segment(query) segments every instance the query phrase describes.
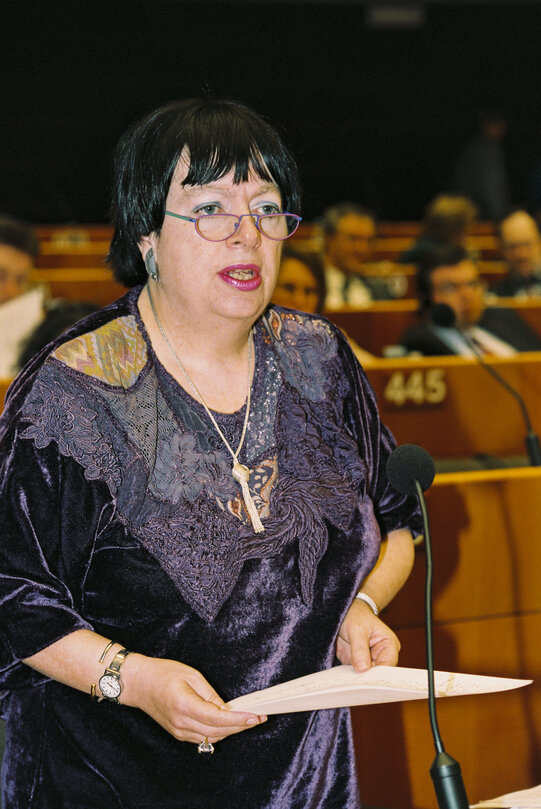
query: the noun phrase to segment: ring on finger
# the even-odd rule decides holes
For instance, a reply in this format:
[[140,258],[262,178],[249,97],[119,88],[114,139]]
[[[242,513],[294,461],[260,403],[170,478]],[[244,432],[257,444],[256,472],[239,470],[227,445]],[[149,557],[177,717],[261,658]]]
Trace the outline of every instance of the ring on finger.
[[201,741],[198,746],[198,753],[207,753],[214,754],[214,745],[208,741],[208,737],[205,737],[204,741]]

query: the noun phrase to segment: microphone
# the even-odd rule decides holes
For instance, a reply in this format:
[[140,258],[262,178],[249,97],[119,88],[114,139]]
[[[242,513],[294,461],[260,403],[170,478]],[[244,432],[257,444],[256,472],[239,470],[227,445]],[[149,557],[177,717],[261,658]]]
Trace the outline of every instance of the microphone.
[[436,751],[436,756],[431,766],[430,771],[440,809],[468,809],[469,803],[466,794],[459,763],[445,751],[437,722],[435,698],[432,619],[432,582],[433,574],[432,549],[427,509],[423,492],[431,486],[435,475],[434,461],[424,449],[414,444],[407,444],[397,447],[389,456],[386,467],[387,477],[392,487],[403,495],[417,495],[422,514],[426,556],[425,600],[426,646],[429,718]]
[[457,326],[455,312],[448,304],[438,303],[431,306],[431,313],[432,321],[437,325],[450,328],[455,328],[461,335],[472,351],[475,358],[484,369],[515,398],[521,409],[526,428],[525,446],[531,466],[541,466],[541,450],[539,438],[533,429],[526,405],[522,396],[487,362],[465,330]]

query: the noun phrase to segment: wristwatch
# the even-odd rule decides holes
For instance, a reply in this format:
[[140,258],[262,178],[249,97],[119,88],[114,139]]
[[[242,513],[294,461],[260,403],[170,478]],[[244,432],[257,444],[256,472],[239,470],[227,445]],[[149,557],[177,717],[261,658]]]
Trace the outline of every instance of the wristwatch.
[[120,670],[121,666],[130,652],[125,649],[121,649],[115,656],[99,680],[99,686],[102,696],[100,700],[105,699],[109,701],[117,703],[122,690],[122,686],[120,676]]

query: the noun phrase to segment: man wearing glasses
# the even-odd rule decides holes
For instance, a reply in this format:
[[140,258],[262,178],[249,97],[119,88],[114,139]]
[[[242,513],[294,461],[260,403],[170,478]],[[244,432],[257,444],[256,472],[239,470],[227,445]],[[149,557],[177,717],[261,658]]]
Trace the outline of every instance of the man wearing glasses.
[[384,273],[387,268],[382,262],[374,262],[373,249],[376,236],[376,224],[373,214],[366,209],[353,203],[344,202],[333,206],[325,210],[320,220],[323,238],[323,248],[327,293],[325,301],[325,309],[332,311],[346,307],[361,308],[375,300],[388,300],[402,296],[405,291],[405,280],[401,274],[386,277]]
[[518,351],[532,351],[541,350],[541,340],[515,312],[504,308],[486,307],[484,281],[480,278],[478,267],[463,247],[456,245],[448,245],[433,250],[426,254],[418,266],[416,281],[420,303],[421,322],[409,328],[402,337],[401,345],[409,351],[427,356],[442,355],[453,355],[472,356],[477,353],[502,357],[511,356]]

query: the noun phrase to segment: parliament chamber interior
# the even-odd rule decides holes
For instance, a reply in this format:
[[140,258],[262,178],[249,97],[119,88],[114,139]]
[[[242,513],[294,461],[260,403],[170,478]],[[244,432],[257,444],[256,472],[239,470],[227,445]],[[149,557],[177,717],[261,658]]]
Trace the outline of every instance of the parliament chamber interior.
[[[174,2],[162,0],[154,4],[113,2],[92,4],[76,18],[65,2],[42,9],[36,31],[29,36],[28,61],[16,53],[24,38],[9,35],[3,130],[12,145],[0,159],[4,211],[35,223],[40,250],[29,280],[49,301],[64,300],[104,307],[126,293],[105,261],[112,233],[105,214],[113,142],[136,115],[172,98],[201,94],[236,95],[285,125],[305,181],[306,215],[288,244],[303,254],[320,254],[323,238],[317,215],[335,199],[357,199],[378,211],[377,231],[371,248],[375,277],[397,282],[398,296],[322,313],[373,358],[364,366],[382,417],[399,444],[419,444],[433,457],[437,474],[426,495],[434,553],[433,612],[435,669],[533,680],[532,684],[516,690],[437,700],[438,721],[447,752],[459,762],[470,803],[541,784],[541,466],[532,461],[530,441],[541,433],[541,350],[489,359],[504,385],[474,357],[406,355],[400,346],[401,335],[419,321],[415,265],[401,262],[400,257],[422,233],[424,207],[432,193],[446,187],[454,147],[465,138],[474,110],[487,101],[506,99],[515,123],[509,138],[520,183],[541,153],[539,29],[541,2],[354,2]],[[434,809],[436,802],[429,772],[435,753],[425,699],[352,708],[355,753],[363,804],[369,809]],[[417,540],[412,575],[382,615],[401,641],[400,666],[425,669],[425,543]],[[483,281],[490,291],[507,273],[495,222],[481,215],[470,228],[468,239]],[[541,340],[541,295],[528,297],[499,297],[497,305],[516,313]],[[419,16],[418,28],[369,29],[368,14],[376,16],[379,6],[406,7]],[[177,31],[170,19],[176,5],[187,11]],[[24,1],[18,12],[17,31],[28,28]],[[14,377],[0,378],[0,407]],[[126,32],[127,46],[109,32]],[[513,16],[520,6],[523,22]]]
[[[381,415],[399,444],[417,443],[434,457],[437,475],[427,495],[435,562],[433,590],[435,668],[439,670],[533,679],[533,685],[515,691],[438,701],[439,722],[448,752],[459,761],[468,793],[475,799],[539,781],[541,772],[541,589],[538,582],[541,563],[541,467],[532,466],[525,447],[526,427],[518,402],[474,360],[460,357],[384,357],[385,351],[416,317],[417,305],[409,286],[400,300],[373,302],[362,309],[331,312],[327,316],[377,358],[365,369],[377,397]],[[432,809],[433,789],[428,773],[434,754],[425,701],[352,708],[358,764],[364,799],[368,805],[409,809]],[[46,226],[39,227],[40,252],[31,281],[44,286],[49,296],[107,305],[125,292],[104,262],[111,233],[109,226]],[[424,611],[424,545],[417,544],[413,575],[385,612],[385,619],[398,634],[402,644],[401,666],[425,668]],[[491,361],[492,366],[522,397],[530,415],[532,430],[541,431],[541,353],[530,352]],[[392,263],[419,227],[418,223],[381,223],[375,252],[399,274],[412,274],[412,268]],[[491,281],[503,272],[492,228],[484,223],[473,237],[481,257],[481,270]],[[541,336],[541,299],[506,299]],[[293,238],[301,251],[318,247],[317,227],[306,223]],[[0,381],[2,398],[10,380]]]

